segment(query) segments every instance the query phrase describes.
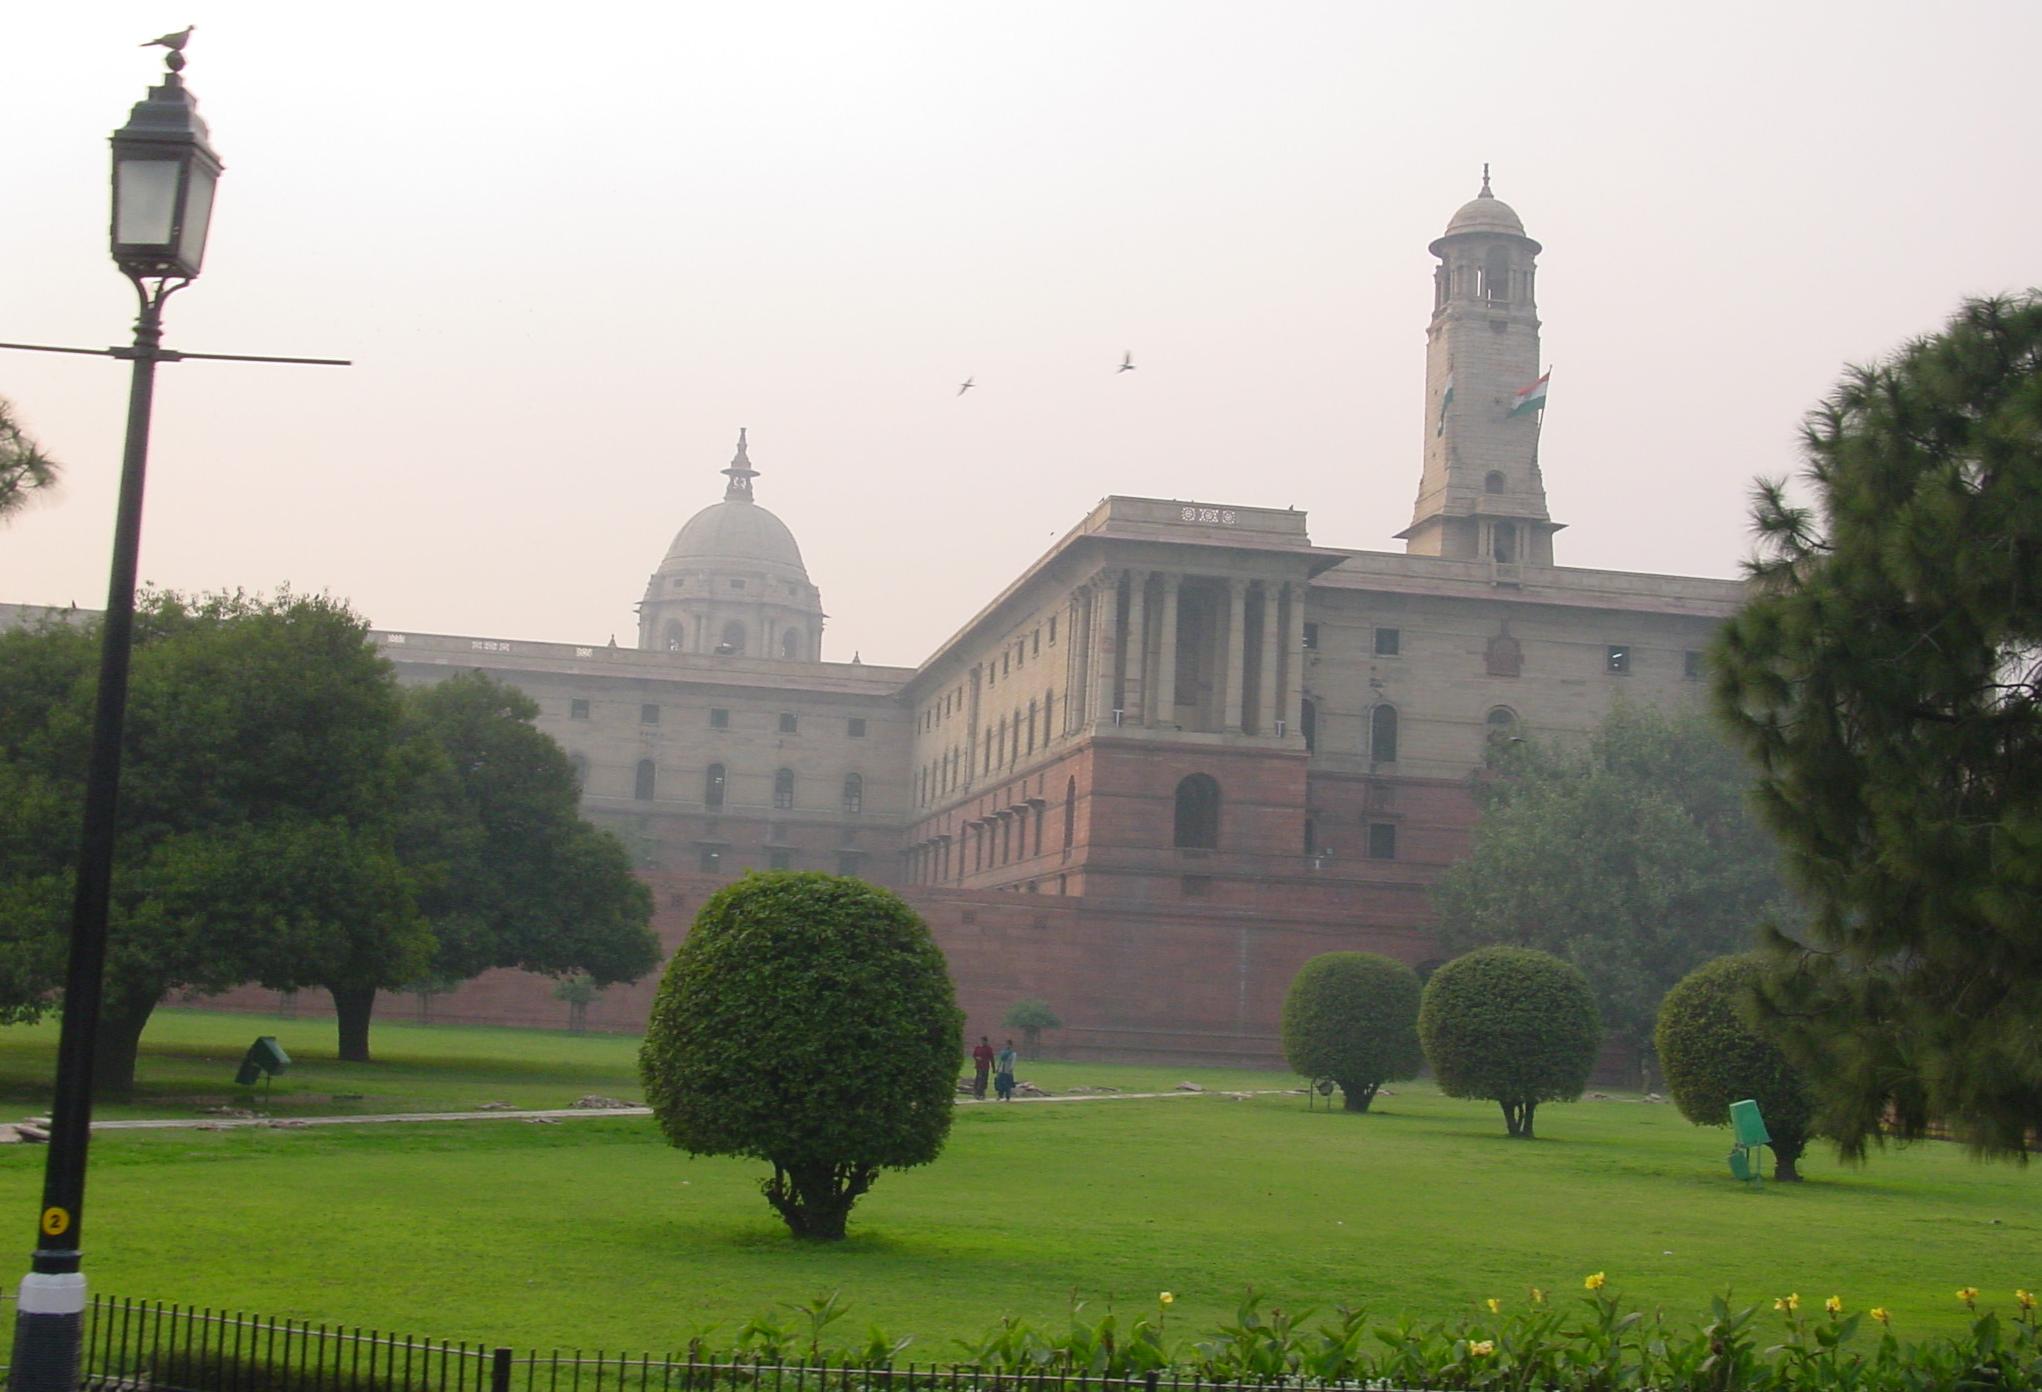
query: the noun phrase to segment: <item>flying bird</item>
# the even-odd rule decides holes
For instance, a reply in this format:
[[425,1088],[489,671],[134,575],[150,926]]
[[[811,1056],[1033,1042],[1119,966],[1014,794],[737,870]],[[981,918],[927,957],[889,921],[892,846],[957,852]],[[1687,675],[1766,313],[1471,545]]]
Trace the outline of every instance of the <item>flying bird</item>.
[[1127,350],[1124,354],[1124,358],[1122,363],[1117,369],[1117,373],[1135,370],[1135,366],[1132,361],[1132,354],[1131,350]]
[[194,24],[180,31],[166,34],[138,46],[162,46],[174,52],[182,52],[195,28]]
[[975,375],[968,378],[959,388],[957,394],[960,397],[975,386]]

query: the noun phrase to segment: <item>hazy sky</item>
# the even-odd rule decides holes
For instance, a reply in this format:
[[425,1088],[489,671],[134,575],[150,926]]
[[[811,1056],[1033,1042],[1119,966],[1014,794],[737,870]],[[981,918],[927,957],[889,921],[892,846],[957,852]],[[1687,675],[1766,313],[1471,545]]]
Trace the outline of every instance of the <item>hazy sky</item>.
[[[565,641],[635,640],[632,606],[679,525],[719,496],[737,427],[750,427],[760,500],[792,526],[831,616],[826,656],[915,664],[1108,492],[1306,508],[1317,543],[1395,551],[1418,485],[1432,240],[1492,161],[1496,188],[1545,247],[1538,287],[1553,384],[1541,456],[1563,564],[1728,576],[1745,550],[1748,479],[1793,467],[1797,420],[1840,371],[1940,324],[1962,296],[2042,283],[2033,88],[2042,4],[1457,5],[1113,3],[431,5],[101,1],[4,7],[0,127],[11,133],[0,242],[0,339],[101,346],[128,338],[133,298],[105,255],[107,138],[161,67],[137,42],[196,21],[187,77],[227,164],[204,278],[170,302],[168,344],[190,350],[353,357],[352,369],[188,363],[160,369],[142,573],[162,585],[332,590],[387,628]],[[102,603],[127,370],[113,361],[0,352],[0,391],[68,470],[63,494],[0,530],[0,600]]]

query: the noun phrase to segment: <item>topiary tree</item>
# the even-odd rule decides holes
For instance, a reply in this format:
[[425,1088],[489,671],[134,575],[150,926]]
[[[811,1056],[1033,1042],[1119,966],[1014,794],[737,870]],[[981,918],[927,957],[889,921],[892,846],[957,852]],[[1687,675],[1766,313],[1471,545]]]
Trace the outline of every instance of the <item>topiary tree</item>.
[[1424,1061],[1416,1029],[1422,988],[1413,968],[1382,955],[1362,952],[1335,952],[1311,958],[1295,975],[1287,993],[1282,1014],[1282,1041],[1286,1059],[1295,1070],[1309,1079],[1332,1078],[1340,1085],[1346,1110],[1365,1113],[1383,1082],[1414,1077]]
[[909,1168],[934,1160],[948,1135],[962,1023],[945,963],[922,921],[896,894],[855,879],[814,872],[751,874],[711,896],[664,974],[638,1060],[647,1099],[670,1142],[692,1154],[742,1155],[769,1161],[774,1172],[760,1187],[795,1237],[841,1240],[849,1210],[884,1168]]
[[1003,1017],[1003,1026],[1020,1030],[1023,1035],[1024,1046],[1031,1056],[1036,1054],[1043,1029],[1060,1029],[1064,1023],[1044,1001],[1033,997],[1016,1002]]
[[1550,954],[1530,948],[1497,946],[1478,950],[1443,964],[1426,983],[1417,1024],[1424,1054],[1442,1091],[1451,1097],[1495,1099],[1501,1105],[1510,1136],[1532,1139],[1534,1112],[1540,1101],[1576,1101],[1584,1088],[1600,1047],[1601,1029],[1593,994],[1581,972]]
[[1690,973],[1669,991],[1660,1009],[1654,1038],[1668,1090],[1683,1116],[1696,1125],[1728,1125],[1730,1103],[1748,1098],[1757,1102],[1772,1140],[1776,1181],[1799,1181],[1797,1162],[1812,1134],[1813,1104],[1801,1075],[1754,1023],[1758,984],[1765,975],[1764,959],[1754,953],[1717,958]]

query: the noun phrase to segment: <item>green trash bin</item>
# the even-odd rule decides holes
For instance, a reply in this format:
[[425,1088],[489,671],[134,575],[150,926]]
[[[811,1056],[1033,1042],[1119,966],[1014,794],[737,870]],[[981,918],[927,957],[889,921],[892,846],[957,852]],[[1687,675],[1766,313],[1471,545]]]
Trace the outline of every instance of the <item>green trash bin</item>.
[[1771,1139],[1765,1127],[1759,1107],[1755,1100],[1747,1099],[1731,1103],[1730,1118],[1737,1146],[1747,1148],[1771,1145]]
[[242,1086],[251,1086],[265,1075],[272,1077],[288,1069],[291,1061],[274,1036],[260,1036],[248,1049],[237,1071],[235,1082]]

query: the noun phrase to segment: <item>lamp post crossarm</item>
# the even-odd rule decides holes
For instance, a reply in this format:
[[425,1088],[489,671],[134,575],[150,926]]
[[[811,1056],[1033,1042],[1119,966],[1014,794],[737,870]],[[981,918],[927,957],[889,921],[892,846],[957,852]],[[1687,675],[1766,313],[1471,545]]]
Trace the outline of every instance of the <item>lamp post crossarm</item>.
[[145,351],[149,351],[154,361],[173,362],[189,360],[249,362],[306,365],[352,366],[352,360],[300,357],[193,352],[179,350],[145,350],[135,347],[82,348],[52,345],[0,342],[0,349],[109,357],[121,360],[132,361]]

